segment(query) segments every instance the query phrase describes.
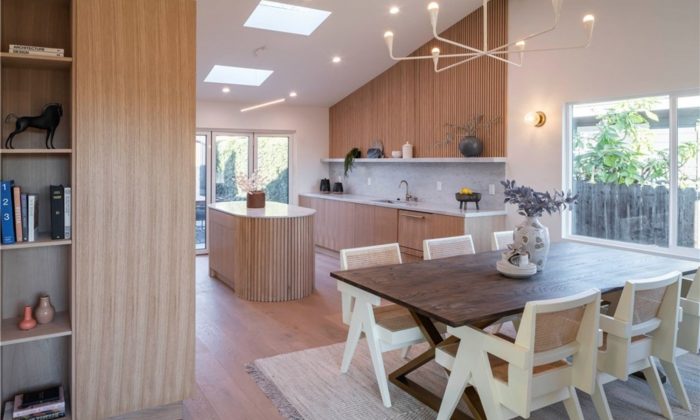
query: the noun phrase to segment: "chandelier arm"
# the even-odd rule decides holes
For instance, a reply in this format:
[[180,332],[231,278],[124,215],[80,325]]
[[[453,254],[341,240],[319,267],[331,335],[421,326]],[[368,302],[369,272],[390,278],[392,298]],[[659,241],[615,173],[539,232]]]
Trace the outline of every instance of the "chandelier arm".
[[[444,67],[438,69],[436,62],[434,66],[435,72],[439,73],[476,59],[487,54],[478,54],[475,56],[466,58],[466,59],[457,62]],[[522,67],[522,57],[520,62],[515,62],[506,60],[499,57],[495,57],[489,56],[491,57],[508,63],[517,67]]]
[[497,54],[525,53],[530,52],[540,52],[561,50],[582,49],[588,48],[592,41],[592,31],[588,37],[587,41],[583,44],[574,46],[560,47],[543,48],[535,49],[511,50],[505,51],[497,51],[489,52],[488,55],[491,56]]

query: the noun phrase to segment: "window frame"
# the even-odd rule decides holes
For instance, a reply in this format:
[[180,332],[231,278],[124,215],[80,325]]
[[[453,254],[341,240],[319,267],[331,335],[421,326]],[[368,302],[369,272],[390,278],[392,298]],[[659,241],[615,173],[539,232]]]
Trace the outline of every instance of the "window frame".
[[641,252],[650,254],[672,256],[700,262],[700,249],[677,246],[678,232],[678,124],[677,111],[678,98],[683,97],[700,95],[700,89],[688,89],[686,90],[639,95],[564,103],[562,133],[563,142],[562,155],[562,188],[566,191],[571,191],[573,187],[573,127],[572,122],[573,106],[601,102],[622,101],[639,99],[658,96],[667,96],[669,100],[669,169],[677,168],[669,171],[669,246],[665,248],[654,245],[639,244],[572,234],[573,216],[572,211],[562,212],[562,238],[566,240]]

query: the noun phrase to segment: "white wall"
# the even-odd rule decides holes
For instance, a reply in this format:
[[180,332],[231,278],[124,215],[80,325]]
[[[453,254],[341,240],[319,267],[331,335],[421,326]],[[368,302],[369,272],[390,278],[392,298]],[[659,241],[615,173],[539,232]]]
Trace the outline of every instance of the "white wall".
[[[556,32],[545,35],[541,41],[528,43],[528,48],[573,45],[585,39],[581,19],[588,12],[596,15],[595,31],[592,45],[588,49],[526,54],[523,67],[510,66],[508,78],[508,152],[507,175],[522,184],[531,185],[539,189],[561,189],[563,184],[562,173],[563,111],[565,103],[660,93],[700,87],[700,0],[568,0],[564,2],[561,22]],[[546,0],[511,0],[509,10],[509,34],[512,40],[552,25],[551,2]],[[549,119],[543,128],[534,128],[523,123],[523,115],[532,110],[543,110]],[[554,240],[561,239],[561,216],[543,218]],[[518,224],[521,218],[511,206],[508,224]]]
[[283,106],[274,106],[241,114],[240,109],[248,105],[227,102],[197,101],[197,129],[254,131],[259,130],[282,130],[294,132],[293,144],[290,159],[292,163],[291,171],[290,202],[297,203],[299,193],[317,190],[321,178],[328,176],[328,164],[321,164],[320,159],[328,157],[329,149],[329,116],[327,107]]

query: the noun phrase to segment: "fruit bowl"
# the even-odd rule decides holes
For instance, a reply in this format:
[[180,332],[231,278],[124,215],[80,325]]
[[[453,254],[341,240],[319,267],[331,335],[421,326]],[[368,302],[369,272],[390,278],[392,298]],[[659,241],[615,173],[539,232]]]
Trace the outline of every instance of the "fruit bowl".
[[479,209],[479,202],[481,199],[481,193],[472,192],[468,194],[460,193],[456,193],[455,196],[456,200],[460,203],[460,210],[464,209],[465,210],[468,208],[466,203],[474,202],[478,211]]

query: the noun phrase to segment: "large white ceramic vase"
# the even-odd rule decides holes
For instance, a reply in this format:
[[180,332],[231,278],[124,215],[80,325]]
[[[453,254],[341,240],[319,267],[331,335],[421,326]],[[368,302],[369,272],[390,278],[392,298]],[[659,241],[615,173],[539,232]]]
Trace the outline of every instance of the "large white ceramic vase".
[[528,252],[530,261],[537,265],[537,270],[542,271],[545,265],[550,247],[550,240],[548,228],[541,224],[537,217],[526,217],[526,219],[514,229],[514,243],[515,249],[523,249]]

